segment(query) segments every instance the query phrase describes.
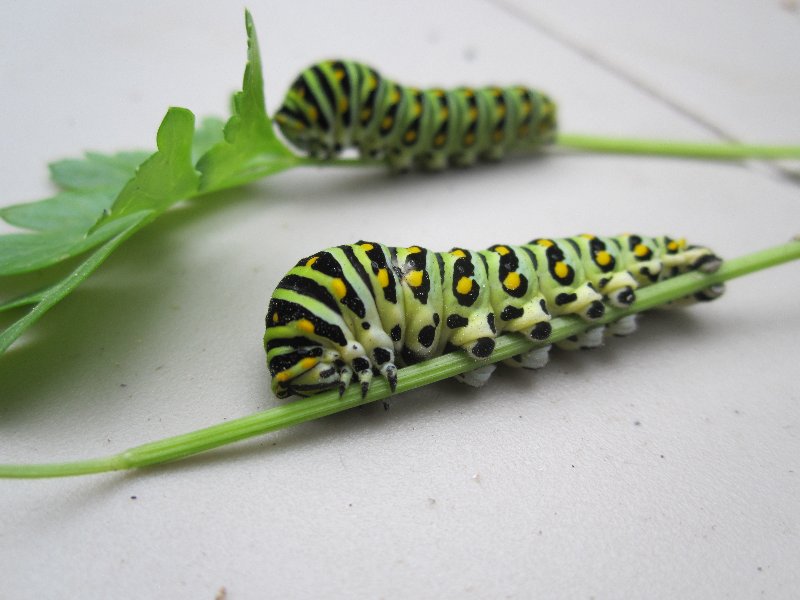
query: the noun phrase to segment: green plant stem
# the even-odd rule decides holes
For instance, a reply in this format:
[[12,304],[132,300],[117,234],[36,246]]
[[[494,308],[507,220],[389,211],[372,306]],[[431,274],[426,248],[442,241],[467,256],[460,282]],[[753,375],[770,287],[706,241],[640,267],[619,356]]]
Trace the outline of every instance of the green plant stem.
[[558,136],[556,144],[562,147],[596,152],[653,155],[708,159],[732,160],[747,159],[800,159],[800,145],[773,146],[730,143],[708,143],[630,138],[615,138],[564,133]]
[[[341,399],[335,391],[303,399],[248,416],[185,434],[141,445],[110,457],[65,463],[18,465],[0,465],[0,477],[13,478],[57,477],[137,468],[176,460],[240,440],[315,419],[389,397],[391,392],[385,380],[373,380],[367,398],[361,398],[358,386],[351,386]],[[609,309],[601,322],[605,323],[673,301],[724,281],[800,258],[800,240],[790,242],[724,262],[721,268],[713,274],[688,273],[639,290],[635,304],[627,309]],[[456,352],[399,370],[397,394],[468,371],[479,365],[462,352]],[[559,317],[552,320],[553,332],[548,342],[536,342],[517,334],[500,335],[490,361],[498,361],[576,334],[586,329],[588,324],[575,317]]]

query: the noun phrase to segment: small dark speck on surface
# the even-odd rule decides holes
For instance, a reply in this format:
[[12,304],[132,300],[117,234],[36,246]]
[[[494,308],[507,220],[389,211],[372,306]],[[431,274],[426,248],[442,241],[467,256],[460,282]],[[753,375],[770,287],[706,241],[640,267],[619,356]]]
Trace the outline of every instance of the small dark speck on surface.
[[124,388],[128,386],[126,385],[128,384],[122,383],[121,382],[120,387]]
[[475,48],[471,47],[466,47],[463,52],[463,57],[465,61],[470,62],[474,61],[476,59],[477,55]]
[[762,572],[763,570],[764,569],[760,566],[758,566],[757,569],[757,571]]
[[131,500],[136,500],[137,498],[137,496],[135,495],[133,495],[131,496],[130,497]]
[[662,454],[661,453],[660,458],[664,459],[665,457],[666,456]]
[[641,422],[637,420],[638,421],[634,421],[634,425],[637,426],[641,426]]

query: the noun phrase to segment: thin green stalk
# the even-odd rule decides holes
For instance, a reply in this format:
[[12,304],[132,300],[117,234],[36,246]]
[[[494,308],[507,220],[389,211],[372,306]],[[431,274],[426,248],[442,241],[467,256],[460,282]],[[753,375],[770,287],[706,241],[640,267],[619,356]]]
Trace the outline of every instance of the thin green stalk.
[[363,158],[336,158],[324,159],[297,155],[298,166],[327,167],[333,166],[336,167],[342,166],[347,167],[386,167],[386,162],[382,160]]
[[773,146],[732,143],[709,143],[629,138],[614,138],[573,134],[559,134],[556,145],[568,148],[608,153],[639,154],[725,160],[756,159],[800,159],[800,145]]
[[[138,468],[179,459],[247,438],[312,420],[364,404],[387,398],[392,393],[384,380],[374,380],[366,397],[362,399],[357,386],[351,386],[341,399],[335,391],[303,399],[248,416],[189,433],[141,445],[111,457],[66,463],[19,465],[0,465],[0,477],[13,478],[57,477]],[[636,303],[628,309],[610,309],[601,322],[606,323],[684,297],[718,283],[800,258],[800,240],[791,242],[724,262],[716,273],[708,274],[693,272],[638,290]],[[457,352],[399,370],[397,394],[469,371],[477,364],[462,352]],[[517,334],[501,335],[490,361],[498,361],[526,351],[576,334],[587,328],[587,324],[576,317],[559,317],[552,320],[553,332],[547,343],[536,342]]]

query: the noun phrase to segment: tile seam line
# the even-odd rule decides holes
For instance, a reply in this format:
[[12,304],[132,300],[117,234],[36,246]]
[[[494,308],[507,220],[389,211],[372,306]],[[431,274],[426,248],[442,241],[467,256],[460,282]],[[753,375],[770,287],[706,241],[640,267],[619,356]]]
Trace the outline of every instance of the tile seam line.
[[[686,106],[666,95],[657,88],[612,62],[589,46],[581,43],[553,26],[510,3],[504,0],[483,0],[488,4],[513,17],[557,43],[567,48],[609,74],[670,109],[719,139],[731,143],[741,143],[740,139]],[[775,163],[765,163],[767,170],[792,185],[800,185],[800,176],[790,168]],[[748,160],[741,163],[746,168],[751,168],[753,163],[760,163],[764,161]]]
[[554,41],[564,46],[601,69],[669,108],[722,140],[733,143],[740,142],[735,136],[674,99],[666,95],[654,86],[617,65],[588,45],[580,43],[574,38],[564,33],[554,26],[536,17],[514,5],[503,0],[483,0],[498,9],[514,17]]

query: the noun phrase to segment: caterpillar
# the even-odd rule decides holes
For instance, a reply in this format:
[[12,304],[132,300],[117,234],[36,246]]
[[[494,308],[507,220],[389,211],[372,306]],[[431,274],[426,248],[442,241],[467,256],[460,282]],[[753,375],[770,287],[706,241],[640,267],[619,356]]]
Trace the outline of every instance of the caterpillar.
[[[690,270],[714,272],[722,261],[707,247],[688,245],[684,239],[626,234],[611,238],[584,234],[564,239],[538,238],[522,246],[494,245],[481,252],[455,248],[448,252],[434,252],[418,246],[392,247],[365,241],[326,249],[300,260],[280,281],[269,302],[264,339],[273,392],[281,398],[294,394],[310,395],[337,387],[341,396],[355,376],[365,396],[374,374],[384,377],[395,391],[398,366],[411,365],[461,348],[478,362],[491,356],[497,334],[514,331],[545,342],[550,335],[552,316],[577,315],[589,323],[604,317],[606,306],[627,307],[634,302],[636,289]],[[599,326],[557,344],[566,349],[601,345],[605,329]],[[549,346],[503,361],[512,367],[538,368],[547,363]],[[486,364],[458,378],[471,385],[483,385],[495,366]],[[635,317],[627,316],[605,327],[610,334],[627,335],[635,330]],[[715,286],[688,298],[685,303],[713,299],[723,292],[722,286]]]
[[403,171],[417,165],[430,170],[440,170],[449,165],[470,166],[479,158],[497,160],[510,150],[538,147],[554,141],[556,132],[556,106],[546,94],[523,86],[442,89],[434,88],[423,90],[398,84],[382,76],[371,66],[348,60],[329,60],[311,66],[303,71],[292,84],[275,116],[275,120],[283,134],[295,146],[317,158],[332,158],[351,146],[356,148],[362,157],[385,160],[393,170]]

